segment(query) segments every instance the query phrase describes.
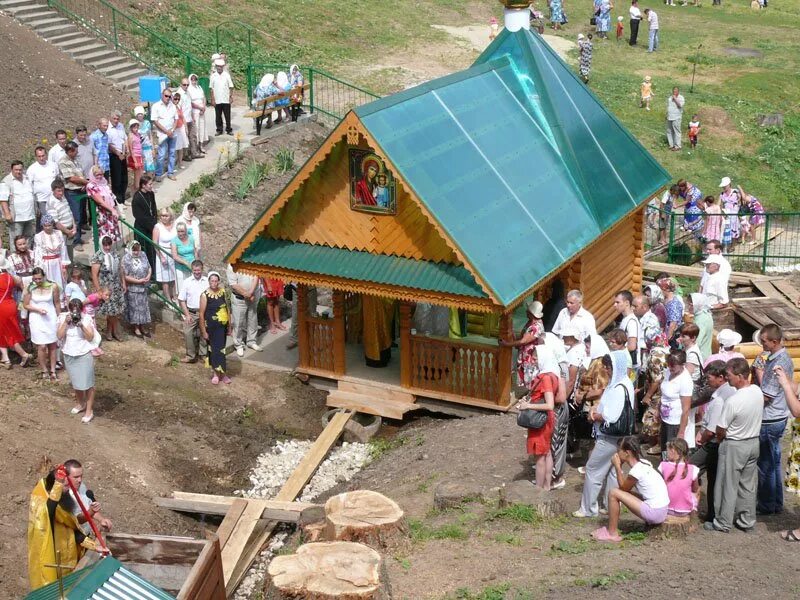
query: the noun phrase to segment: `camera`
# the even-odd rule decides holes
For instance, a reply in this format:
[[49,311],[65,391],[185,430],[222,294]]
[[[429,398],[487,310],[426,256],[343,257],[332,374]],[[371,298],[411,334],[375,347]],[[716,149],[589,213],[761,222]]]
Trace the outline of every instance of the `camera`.
[[81,321],[81,313],[79,312],[71,312],[70,315],[72,323],[75,325],[79,324]]

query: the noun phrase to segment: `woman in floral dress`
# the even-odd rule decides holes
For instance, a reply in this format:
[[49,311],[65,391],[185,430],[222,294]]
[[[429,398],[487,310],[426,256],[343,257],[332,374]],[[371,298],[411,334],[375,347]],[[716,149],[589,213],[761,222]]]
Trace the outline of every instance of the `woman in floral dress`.
[[119,332],[119,318],[125,311],[125,303],[120,270],[120,261],[118,257],[113,251],[113,242],[110,236],[104,236],[101,241],[101,249],[92,256],[91,263],[91,272],[94,289],[98,292],[103,289],[107,289],[110,294],[108,300],[100,305],[96,314],[107,316],[106,340],[122,341]]
[[516,368],[519,385],[528,388],[535,377],[537,372],[535,350],[537,344],[543,343],[544,329],[542,318],[543,314],[543,305],[537,301],[530,301],[526,307],[528,320],[525,325],[519,339],[510,341],[499,339],[498,343],[502,346],[519,348]]
[[[793,417],[790,422],[791,438],[787,461],[786,475],[784,483],[786,491],[800,496],[800,399],[798,399],[798,388],[781,367],[775,367],[775,374],[785,394],[787,405]],[[783,531],[780,535],[785,541],[800,542],[800,526],[799,529]]]
[[226,337],[231,334],[231,326],[224,287],[220,285],[221,278],[218,272],[212,270],[208,275],[209,288],[201,294],[199,310],[199,323],[201,336],[208,342],[208,358],[212,373],[211,383],[216,385],[221,381],[227,384],[232,383],[226,372],[226,360],[225,347]]
[[148,296],[148,287],[151,273],[151,269],[146,256],[142,251],[140,242],[135,240],[128,244],[126,253],[122,261],[123,288],[125,292],[127,311],[127,322],[134,327],[134,335],[140,338],[151,336],[147,326],[151,323],[151,317]]
[[134,108],[134,116],[139,122],[139,134],[142,140],[141,147],[145,173],[155,173],[155,159],[152,135],[152,126],[150,121],[145,119],[145,111],[143,107],[138,106]]
[[116,199],[106,179],[100,166],[96,165],[92,167],[90,179],[86,189],[88,196],[96,203],[96,209],[98,233],[101,238],[108,237],[112,240],[112,244],[122,239],[119,223],[119,215],[116,209]]
[[726,177],[721,180],[720,187],[724,189],[720,194],[720,203],[723,212],[727,217],[725,221],[725,228],[722,241],[725,252],[729,246],[739,240],[741,233],[739,219],[739,215],[741,199],[738,190],[732,187],[730,178]]

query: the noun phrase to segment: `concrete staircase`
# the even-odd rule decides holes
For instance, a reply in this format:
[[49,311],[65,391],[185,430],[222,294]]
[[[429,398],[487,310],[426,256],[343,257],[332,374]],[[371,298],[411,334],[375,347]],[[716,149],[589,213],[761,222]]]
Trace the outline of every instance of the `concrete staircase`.
[[139,77],[148,73],[146,68],[123,53],[117,51],[103,40],[95,37],[93,33],[82,28],[41,1],[31,0],[0,0],[0,10],[34,30],[38,35],[80,63],[113,82],[117,86],[130,91],[138,89]]

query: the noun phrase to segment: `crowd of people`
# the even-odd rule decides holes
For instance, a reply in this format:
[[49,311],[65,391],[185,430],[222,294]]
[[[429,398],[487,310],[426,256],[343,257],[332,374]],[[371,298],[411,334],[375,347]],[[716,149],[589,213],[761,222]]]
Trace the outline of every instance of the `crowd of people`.
[[740,186],[734,186],[730,177],[722,177],[719,186],[720,192],[717,197],[710,195],[704,196],[699,187],[689,181],[682,179],[668,189],[659,197],[653,199],[649,204],[647,216],[649,228],[658,230],[658,244],[667,244],[672,213],[683,213],[682,222],[678,223],[676,228],[690,233],[696,241],[702,243],[714,240],[718,241],[723,252],[727,254],[738,244],[756,245],[758,229],[764,224],[766,219],[764,206],[756,196],[748,193]]
[[[618,316],[615,326],[604,336],[598,335],[593,315],[582,306],[583,296],[579,289],[563,293],[563,286],[557,281],[546,304],[534,300],[527,305],[527,321],[517,338],[498,343],[519,348],[516,372],[520,395],[518,424],[527,429],[527,452],[535,463],[535,484],[546,491],[564,487],[567,452],[576,455],[589,438],[595,443],[581,471],[585,477],[580,507],[573,514],[580,518],[609,514],[609,523],[592,534],[599,541],[620,542],[619,517],[622,505],[650,525],[662,524],[669,515],[687,516],[701,508],[701,477],[706,476],[705,529],[712,531],[753,530],[757,516],[782,513],[784,488],[799,492],[800,455],[792,451],[784,477],[781,468],[781,440],[790,416],[800,417],[792,360],[783,345],[783,333],[777,325],[764,326],[756,335],[763,351],[751,366],[736,349],[743,336],[727,328],[716,334],[718,351],[714,352],[712,308],[726,305],[730,268],[716,239],[707,243],[706,273],[697,292],[685,294],[665,272],[638,293],[620,289],[610,300]],[[800,538],[800,529],[780,534],[789,542]],[[800,431],[794,430],[793,448],[800,446]],[[661,460],[655,469],[647,455]]]

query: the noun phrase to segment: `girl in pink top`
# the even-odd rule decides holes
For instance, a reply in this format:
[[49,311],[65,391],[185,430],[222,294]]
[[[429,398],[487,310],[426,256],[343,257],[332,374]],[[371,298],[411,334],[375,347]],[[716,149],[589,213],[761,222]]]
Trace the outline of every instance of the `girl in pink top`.
[[699,485],[698,480],[699,470],[697,466],[688,463],[688,444],[683,438],[677,438],[667,442],[667,461],[662,461],[657,468],[666,482],[669,499],[669,508],[668,513],[672,515],[687,515],[697,510]]
[[129,121],[129,133],[127,141],[128,157],[127,162],[129,168],[134,172],[134,190],[139,190],[139,182],[144,170],[144,159],[142,147],[142,139],[139,131],[140,123],[136,118]]
[[724,219],[720,206],[716,203],[716,199],[712,196],[708,196],[704,199],[705,209],[705,228],[703,234],[706,241],[715,240],[721,241],[724,230]]

